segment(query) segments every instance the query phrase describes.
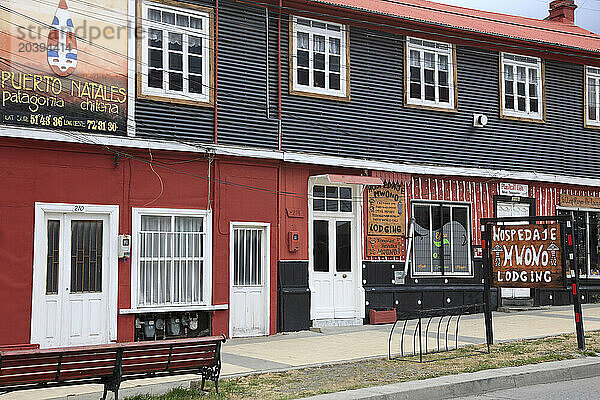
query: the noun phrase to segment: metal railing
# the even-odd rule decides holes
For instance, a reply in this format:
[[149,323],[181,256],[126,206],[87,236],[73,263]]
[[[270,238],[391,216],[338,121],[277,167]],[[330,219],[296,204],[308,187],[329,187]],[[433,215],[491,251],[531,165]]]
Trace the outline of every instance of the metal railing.
[[[467,305],[451,307],[415,310],[405,313],[405,318],[397,318],[390,331],[388,342],[388,359],[411,361],[414,356],[419,355],[419,362],[423,363],[423,355],[458,349],[459,345],[459,328],[462,315],[483,313],[484,307],[484,303],[476,303]],[[400,351],[399,356],[392,357],[392,340],[397,326],[402,325],[400,340]],[[405,352],[404,347],[407,336],[409,339],[412,335],[412,353]],[[429,346],[430,327],[436,330],[430,333],[435,336],[435,346]],[[448,335],[452,324],[454,333],[454,346],[452,347],[452,338]],[[414,321],[412,332],[408,328],[412,323]],[[427,320],[424,331],[423,328],[423,320]],[[489,354],[489,343],[487,350]],[[423,335],[425,339],[423,342]]]

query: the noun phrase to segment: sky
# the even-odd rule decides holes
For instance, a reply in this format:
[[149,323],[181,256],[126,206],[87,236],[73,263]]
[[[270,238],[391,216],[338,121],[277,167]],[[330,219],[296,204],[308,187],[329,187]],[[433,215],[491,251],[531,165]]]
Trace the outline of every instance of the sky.
[[[540,19],[547,17],[550,0],[431,0],[436,2],[477,9]],[[600,35],[600,0],[576,0],[577,7],[575,17],[575,24]]]

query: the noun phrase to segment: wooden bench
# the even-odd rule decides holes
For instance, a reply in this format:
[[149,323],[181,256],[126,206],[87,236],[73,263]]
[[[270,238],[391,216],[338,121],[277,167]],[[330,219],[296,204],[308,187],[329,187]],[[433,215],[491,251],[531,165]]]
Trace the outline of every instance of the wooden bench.
[[116,400],[121,382],[130,379],[186,373],[197,373],[202,375],[202,391],[206,380],[213,380],[218,394],[218,382],[221,366],[220,354],[221,344],[225,342],[225,336],[213,336],[197,338],[108,344],[104,345],[60,348],[16,350],[0,351],[0,394],[17,390],[88,383],[100,383],[104,385],[103,400],[106,399],[108,391],[113,391]]

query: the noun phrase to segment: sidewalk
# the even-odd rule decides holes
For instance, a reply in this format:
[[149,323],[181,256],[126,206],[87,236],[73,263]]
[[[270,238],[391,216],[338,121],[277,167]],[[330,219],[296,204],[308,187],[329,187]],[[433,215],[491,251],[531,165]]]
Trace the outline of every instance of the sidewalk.
[[[229,340],[224,344],[222,352],[222,377],[291,369],[317,365],[362,360],[360,359],[387,357],[388,338],[391,325],[382,325],[378,326],[366,325],[367,326],[324,328],[321,333],[307,331],[256,338],[234,339]],[[546,309],[516,313],[493,313],[494,337],[496,342],[555,335],[574,332],[573,311],[571,305]],[[101,385],[82,385],[80,386],[32,390],[0,395],[0,400],[38,399],[43,400],[72,398],[83,399],[87,398],[96,399],[100,397],[102,389]],[[151,378],[125,382],[122,386],[123,397],[139,393],[162,393],[176,386],[189,386],[189,381],[198,379],[197,375],[184,375],[175,377]],[[461,317],[458,345],[478,344],[485,343],[483,316],[480,314]],[[600,304],[583,305],[584,326],[586,330],[600,330]],[[435,333],[430,332],[428,344],[433,347],[436,340]],[[393,344],[394,351],[399,351],[399,334]],[[452,328],[449,337],[454,347],[454,332]],[[405,343],[405,350],[412,351],[412,343]]]

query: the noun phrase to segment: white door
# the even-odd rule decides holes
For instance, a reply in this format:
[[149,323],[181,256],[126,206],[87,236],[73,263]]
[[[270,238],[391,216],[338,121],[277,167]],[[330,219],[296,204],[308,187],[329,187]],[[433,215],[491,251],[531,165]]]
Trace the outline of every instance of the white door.
[[108,343],[110,319],[109,312],[109,275],[110,269],[108,257],[109,249],[109,230],[108,215],[87,215],[75,213],[45,213],[43,239],[39,246],[44,246],[44,263],[37,263],[34,272],[35,279],[42,280],[34,284],[35,298],[33,314],[32,341],[44,348]]
[[248,225],[232,224],[231,233],[231,247],[230,251],[231,265],[230,274],[231,278],[230,305],[230,337],[239,337],[268,335],[269,330],[269,226],[264,224]]
[[[497,207],[497,217],[526,216],[530,216],[530,205],[526,203],[502,202],[498,202]],[[529,288],[501,288],[501,296],[504,298],[528,298],[531,296]]]
[[346,217],[333,217],[315,216],[312,229],[313,245],[312,274],[313,278],[312,297],[312,319],[351,318],[356,317],[356,293],[354,276],[356,255],[356,250],[354,245],[356,232],[354,219]]

